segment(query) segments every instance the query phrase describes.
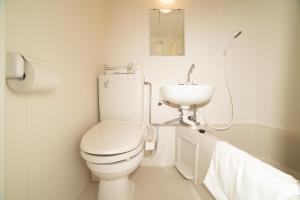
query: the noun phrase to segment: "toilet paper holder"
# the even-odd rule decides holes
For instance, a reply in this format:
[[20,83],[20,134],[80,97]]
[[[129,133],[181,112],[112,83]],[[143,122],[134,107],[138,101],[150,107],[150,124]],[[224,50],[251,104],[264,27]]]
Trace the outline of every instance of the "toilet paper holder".
[[23,79],[25,75],[24,65],[26,60],[23,55],[20,54],[15,52],[6,52],[6,78],[9,79]]
[[47,63],[29,59],[18,53],[12,52],[6,52],[6,83],[8,88],[17,93],[39,93],[52,92],[57,89],[60,84],[60,80],[58,75],[52,67]]

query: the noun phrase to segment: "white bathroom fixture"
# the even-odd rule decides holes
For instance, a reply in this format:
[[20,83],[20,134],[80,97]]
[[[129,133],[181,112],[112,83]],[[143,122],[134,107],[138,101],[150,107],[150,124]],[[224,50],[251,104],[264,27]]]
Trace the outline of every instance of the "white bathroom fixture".
[[9,89],[16,93],[24,93],[28,94],[41,93],[45,93],[52,92],[56,90],[60,84],[59,76],[57,74],[50,64],[31,59],[25,57],[21,54],[14,52],[6,52],[6,83]]
[[128,178],[130,174],[139,166],[144,156],[144,147],[146,132],[146,127],[143,121],[143,115],[144,105],[143,101],[144,91],[144,78],[140,70],[136,70],[140,73],[118,73],[102,75],[98,76],[99,92],[99,108],[101,121],[86,132],[81,141],[81,155],[86,161],[88,167],[99,180],[98,200],[131,200],[134,192],[134,184]]
[[202,106],[206,105],[210,100],[212,96],[214,89],[212,86],[208,85],[193,85],[187,84],[189,85],[180,85],[166,86],[161,88],[162,96],[163,100],[173,104],[180,105],[178,106],[184,107],[188,106],[188,107],[193,105]]
[[209,103],[210,100],[213,94],[214,88],[213,86],[207,85],[198,85],[186,84],[184,85],[177,85],[161,87],[161,95],[162,101],[166,102],[167,104],[171,104],[180,107],[182,115],[181,116],[182,121],[186,124],[191,126],[193,129],[197,129],[197,127],[195,121],[190,120],[189,111],[191,107],[202,107]]

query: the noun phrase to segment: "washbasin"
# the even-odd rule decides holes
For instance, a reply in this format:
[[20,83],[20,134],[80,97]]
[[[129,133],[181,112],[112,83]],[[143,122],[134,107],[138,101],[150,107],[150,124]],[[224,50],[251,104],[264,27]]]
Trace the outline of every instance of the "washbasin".
[[187,85],[179,85],[167,86],[161,87],[161,96],[163,101],[181,106],[182,107],[189,107],[193,105],[202,106],[206,105],[210,100],[213,94],[214,88],[213,86],[201,84],[194,85],[190,84],[185,84]]

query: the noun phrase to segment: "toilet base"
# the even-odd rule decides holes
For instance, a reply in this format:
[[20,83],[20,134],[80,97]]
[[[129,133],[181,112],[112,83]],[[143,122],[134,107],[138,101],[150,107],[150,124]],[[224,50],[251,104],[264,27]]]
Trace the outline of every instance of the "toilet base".
[[133,200],[134,194],[134,183],[127,178],[129,177],[125,177],[120,179],[106,180],[101,180],[100,178],[98,189],[98,200]]

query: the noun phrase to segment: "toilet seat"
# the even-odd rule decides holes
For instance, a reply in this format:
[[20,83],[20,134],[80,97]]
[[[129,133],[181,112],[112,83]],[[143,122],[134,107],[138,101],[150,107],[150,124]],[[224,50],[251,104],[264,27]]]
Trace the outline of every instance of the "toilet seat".
[[144,142],[141,142],[139,146],[131,151],[124,153],[112,155],[99,155],[91,154],[81,151],[81,155],[86,161],[94,163],[103,164],[114,163],[122,161],[127,160],[135,156],[140,152],[144,150]]
[[144,148],[144,141],[146,130],[147,130],[144,124],[139,122],[126,121],[110,120],[106,120],[97,124],[88,130],[86,134],[82,138],[80,147],[82,157],[87,161],[92,163],[105,164],[114,163],[130,159],[140,153]]

